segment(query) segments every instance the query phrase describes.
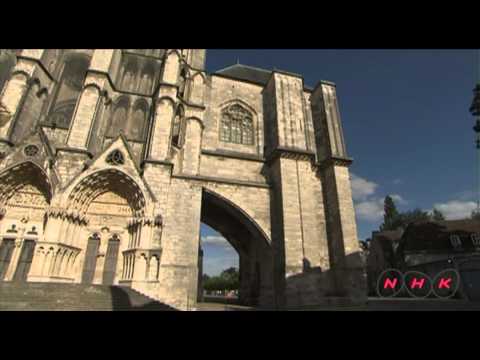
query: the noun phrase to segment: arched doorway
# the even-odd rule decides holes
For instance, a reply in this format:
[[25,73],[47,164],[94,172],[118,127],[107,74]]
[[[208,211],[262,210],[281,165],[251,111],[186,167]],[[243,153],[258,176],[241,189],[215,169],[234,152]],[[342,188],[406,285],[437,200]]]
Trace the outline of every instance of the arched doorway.
[[203,189],[202,197],[201,222],[207,225],[222,235],[231,245],[239,255],[239,265],[240,281],[238,298],[239,304],[251,306],[270,306],[274,303],[273,252],[267,237],[258,225],[241,209],[229,200],[210,190]]
[[45,210],[49,205],[52,195],[51,186],[46,175],[39,166],[28,161],[14,166],[0,173],[0,184],[2,184],[0,192],[0,281],[26,281],[33,259],[35,246],[44,229]]
[[65,237],[70,239],[72,245],[81,249],[80,263],[75,270],[76,281],[80,283],[109,285],[118,284],[123,281],[131,280],[130,276],[136,254],[136,250],[146,245],[147,238],[145,228],[145,197],[138,184],[124,172],[114,169],[99,171],[89,175],[77,184],[68,197],[68,212],[84,213],[87,220],[84,225],[71,227]]

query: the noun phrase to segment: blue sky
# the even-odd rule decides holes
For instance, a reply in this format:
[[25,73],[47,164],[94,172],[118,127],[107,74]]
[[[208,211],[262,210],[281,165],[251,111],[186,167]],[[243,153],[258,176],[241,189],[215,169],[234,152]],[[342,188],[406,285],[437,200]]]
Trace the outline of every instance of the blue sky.
[[[348,152],[355,161],[350,169],[352,174],[352,187],[356,211],[359,239],[367,239],[382,221],[383,209],[383,198],[388,194],[394,195],[400,210],[419,208],[429,210],[437,206],[450,220],[468,215],[475,206],[475,154],[473,126],[474,121],[468,110],[471,103],[478,65],[478,54],[474,50],[245,50],[207,50],[207,71],[212,72],[237,62],[266,69],[276,68],[302,74],[307,85],[314,86],[320,80],[328,80],[336,83],[340,109]],[[238,264],[234,251],[222,242],[214,231],[202,225],[202,236],[207,240],[204,246],[206,273],[218,273],[230,264]]]

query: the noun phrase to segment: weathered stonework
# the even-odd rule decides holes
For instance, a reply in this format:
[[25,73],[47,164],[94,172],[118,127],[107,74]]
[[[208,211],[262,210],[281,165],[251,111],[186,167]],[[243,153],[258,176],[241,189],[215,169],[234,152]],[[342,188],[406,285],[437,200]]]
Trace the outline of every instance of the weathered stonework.
[[200,223],[204,222],[219,231],[232,245],[240,256],[240,300],[246,304],[279,309],[329,303],[337,299],[362,302],[366,294],[364,270],[358,246],[348,167],[351,160],[347,157],[334,84],[322,82],[313,90],[306,88],[300,75],[277,71],[268,71],[237,65],[209,75],[204,70],[205,50],[175,49],[128,50],[64,50],[47,49],[10,52],[0,74],[3,84],[0,100],[3,112],[0,122],[0,244],[0,281],[87,283],[128,286],[180,309],[194,309],[200,293],[198,284],[201,277]]

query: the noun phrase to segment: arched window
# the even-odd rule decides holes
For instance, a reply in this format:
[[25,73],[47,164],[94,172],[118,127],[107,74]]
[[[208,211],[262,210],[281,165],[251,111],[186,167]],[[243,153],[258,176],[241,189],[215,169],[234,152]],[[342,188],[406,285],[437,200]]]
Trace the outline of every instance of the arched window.
[[120,86],[121,89],[127,91],[133,90],[133,89],[135,85],[135,79],[137,71],[137,65],[135,61],[131,60],[129,62],[124,65],[124,69],[121,81]]
[[153,67],[151,63],[147,64],[146,64],[142,72],[142,74],[140,86],[140,92],[144,94],[151,94],[152,90],[154,71]]
[[128,97],[122,96],[117,102],[113,109],[113,110],[106,136],[109,137],[116,137],[121,131],[125,131],[127,123],[130,104]]
[[253,128],[253,118],[251,113],[240,105],[238,104],[234,104],[229,106],[222,111],[222,115],[220,133],[220,140],[224,142],[237,143],[235,144],[254,145]]
[[148,105],[145,101],[141,100],[135,104],[132,116],[131,118],[127,120],[127,126],[125,130],[125,134],[127,139],[131,140],[142,141],[144,138],[144,132],[146,127],[147,117],[147,111]]
[[172,135],[172,144],[178,147],[182,146],[181,145],[181,129],[183,121],[184,115],[184,111],[182,106],[179,106],[176,112],[175,118],[174,119]]
[[86,74],[90,62],[84,57],[73,57],[65,61],[58,85],[57,84],[56,90],[50,110],[47,122],[62,128],[68,128],[76,106],[76,103],[81,92]]

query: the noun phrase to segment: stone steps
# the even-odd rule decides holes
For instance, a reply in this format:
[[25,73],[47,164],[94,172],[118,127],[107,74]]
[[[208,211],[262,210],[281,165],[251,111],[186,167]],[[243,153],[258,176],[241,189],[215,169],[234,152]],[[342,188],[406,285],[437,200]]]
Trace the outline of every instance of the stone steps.
[[132,289],[126,287],[76,284],[36,283],[16,283],[4,282],[0,284],[0,310],[19,310],[28,311],[49,310],[66,311],[70,310],[87,311],[138,311],[142,310],[155,311],[163,311],[176,310],[169,306],[159,302]]

